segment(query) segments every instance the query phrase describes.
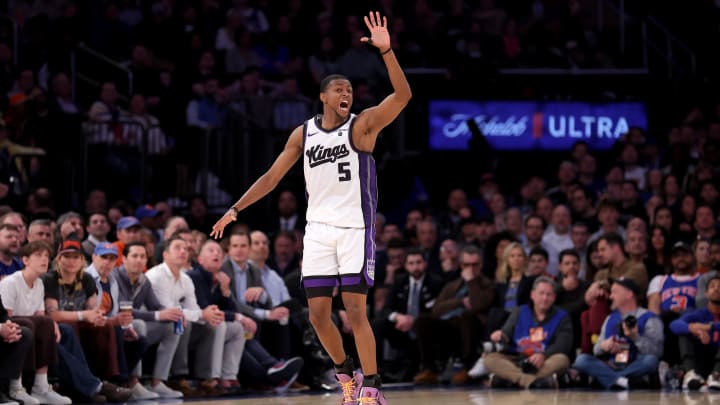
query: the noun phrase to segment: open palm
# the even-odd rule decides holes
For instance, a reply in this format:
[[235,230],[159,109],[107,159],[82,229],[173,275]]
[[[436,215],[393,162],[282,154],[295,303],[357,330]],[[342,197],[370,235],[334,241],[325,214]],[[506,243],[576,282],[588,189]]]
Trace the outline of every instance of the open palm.
[[390,37],[387,28],[387,19],[385,16],[381,16],[379,12],[371,12],[366,16],[364,17],[364,21],[370,32],[370,37],[365,36],[361,38],[361,41],[369,44],[383,51],[390,48]]

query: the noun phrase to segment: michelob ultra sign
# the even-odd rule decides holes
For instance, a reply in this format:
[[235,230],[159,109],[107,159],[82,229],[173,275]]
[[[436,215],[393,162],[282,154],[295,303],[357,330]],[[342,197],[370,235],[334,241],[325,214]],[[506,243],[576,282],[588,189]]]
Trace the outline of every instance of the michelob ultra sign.
[[429,102],[429,147],[434,150],[467,150],[472,133],[467,120],[473,120],[490,145],[497,150],[568,150],[576,141],[583,140],[588,143],[591,149],[600,150],[607,150],[632,127],[647,128],[647,116],[645,104],[636,102],[600,103],[578,102],[481,101],[453,100],[434,100]]

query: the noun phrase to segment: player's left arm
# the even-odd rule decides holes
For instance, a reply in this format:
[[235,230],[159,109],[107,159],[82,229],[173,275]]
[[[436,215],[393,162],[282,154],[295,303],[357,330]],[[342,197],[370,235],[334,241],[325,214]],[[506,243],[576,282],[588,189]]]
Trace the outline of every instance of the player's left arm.
[[353,132],[353,141],[360,150],[367,151],[372,151],[377,137],[380,131],[394,120],[408,103],[412,96],[410,86],[400,65],[390,45],[390,38],[387,29],[387,17],[382,17],[376,12],[365,17],[365,22],[371,34],[370,38],[364,36],[361,40],[377,47],[385,64],[393,90],[379,105],[366,109],[359,114],[355,122]]

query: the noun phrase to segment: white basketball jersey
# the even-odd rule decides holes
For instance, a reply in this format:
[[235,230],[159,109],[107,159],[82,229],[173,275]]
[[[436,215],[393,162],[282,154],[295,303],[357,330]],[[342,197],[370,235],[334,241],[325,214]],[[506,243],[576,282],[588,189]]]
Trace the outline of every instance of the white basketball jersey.
[[323,223],[339,227],[374,229],[377,204],[377,189],[375,163],[371,153],[358,151],[352,143],[352,127],[356,116],[353,113],[347,121],[335,129],[325,131],[321,126],[321,114],[306,121],[304,127],[304,149],[303,158],[304,174],[308,199],[307,221]]

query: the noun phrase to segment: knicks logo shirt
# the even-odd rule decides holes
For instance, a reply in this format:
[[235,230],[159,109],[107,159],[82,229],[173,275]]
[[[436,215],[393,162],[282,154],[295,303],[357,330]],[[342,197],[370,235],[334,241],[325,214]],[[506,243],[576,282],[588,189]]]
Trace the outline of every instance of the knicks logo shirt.
[[356,116],[352,113],[346,122],[335,128],[327,130],[321,127],[321,114],[306,121],[304,127],[303,165],[308,200],[307,221],[323,223],[339,227],[372,229],[374,235],[375,214],[377,206],[377,189],[375,163],[371,153],[363,152],[356,149],[352,142],[352,129]]

